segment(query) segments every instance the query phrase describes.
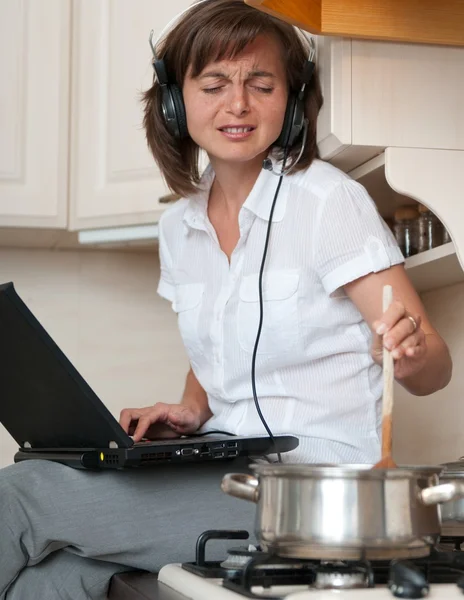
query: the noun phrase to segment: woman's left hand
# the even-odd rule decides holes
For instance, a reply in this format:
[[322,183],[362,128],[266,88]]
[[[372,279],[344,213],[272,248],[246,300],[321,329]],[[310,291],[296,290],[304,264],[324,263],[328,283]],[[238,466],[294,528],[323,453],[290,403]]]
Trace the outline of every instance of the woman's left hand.
[[421,316],[410,314],[400,301],[394,301],[380,319],[373,322],[374,337],[371,352],[376,363],[382,366],[384,346],[391,351],[394,360],[395,378],[400,380],[414,375],[422,369],[426,363],[427,347],[426,336],[421,327]]

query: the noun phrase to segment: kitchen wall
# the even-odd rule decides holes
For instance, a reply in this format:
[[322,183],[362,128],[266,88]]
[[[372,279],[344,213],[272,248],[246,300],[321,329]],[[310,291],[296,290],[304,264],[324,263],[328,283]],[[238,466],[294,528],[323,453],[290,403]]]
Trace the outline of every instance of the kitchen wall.
[[[75,251],[58,252],[42,250],[0,249],[0,282],[13,281],[18,292],[64,352],[116,417],[123,407],[151,405],[157,401],[175,402],[180,399],[188,364],[177,329],[176,318],[169,304],[155,293],[159,275],[158,257],[156,253],[138,253]],[[17,445],[0,424],[0,467],[11,463]]]
[[432,322],[449,345],[454,364],[453,377],[447,388],[430,396],[424,397],[411,396],[397,385],[395,389],[396,396],[394,412],[394,443],[393,452],[396,462],[404,464],[433,464],[455,460],[464,455],[464,282],[456,285],[425,293],[422,298]]
[[[168,303],[157,296],[156,287],[159,275],[157,253],[129,253],[110,251],[63,251],[0,249],[0,282],[13,280],[19,293],[62,349],[116,417],[123,407],[148,405],[158,401],[176,402],[180,398],[188,365],[177,329],[175,316]],[[397,462],[405,464],[436,463],[455,459],[464,454],[464,283],[425,294],[423,298],[431,318],[449,344],[455,364],[453,380],[446,390],[425,398],[410,396],[399,386],[395,387],[396,397],[394,435],[394,454]],[[11,463],[16,445],[0,424],[0,467]]]

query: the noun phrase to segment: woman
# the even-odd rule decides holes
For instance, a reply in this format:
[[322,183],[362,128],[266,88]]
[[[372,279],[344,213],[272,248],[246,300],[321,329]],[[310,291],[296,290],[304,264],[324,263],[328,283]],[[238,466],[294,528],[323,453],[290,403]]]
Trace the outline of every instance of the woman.
[[[301,439],[298,449],[281,459],[299,462],[373,462],[379,458],[378,407],[381,390],[381,361],[383,344],[394,350],[396,379],[414,394],[429,394],[448,384],[452,365],[446,345],[431,325],[401,265],[403,258],[364,189],[338,170],[316,159],[316,121],[321,99],[317,78],[314,74],[304,91],[305,114],[308,121],[306,145],[301,134],[290,149],[275,148],[281,133],[289,92],[299,89],[308,51],[294,29],[243,4],[241,0],[208,0],[187,12],[155,51],[165,61],[171,82],[175,76],[185,102],[187,138],[175,139],[171,125],[165,123],[159,100],[163,91],[157,81],[145,96],[145,123],[150,147],[170,187],[185,197],[163,215],[159,230],[162,270],[159,293],[172,302],[191,363],[181,404],[123,410],[120,424],[138,440],[145,436],[176,436],[198,430],[224,429],[233,433],[266,433],[253,401],[250,372],[259,318],[258,278],[268,226],[272,225],[263,279],[264,321],[256,356],[255,388],[264,417],[273,433],[294,433]],[[82,472],[44,461],[32,461],[5,468],[0,474],[0,599],[104,599],[111,574],[127,569],[157,570],[163,563],[191,560],[196,537],[205,529],[252,527],[254,507],[221,494],[218,483],[229,468],[217,464],[117,473]],[[393,285],[396,302],[382,315],[381,294],[384,283]],[[210,165],[200,182],[196,162],[199,146],[208,154]],[[293,166],[291,173],[281,178],[262,168],[267,157],[276,173]]]
[[[262,167],[265,159],[272,155],[281,132],[289,90],[299,90],[308,50],[294,30],[243,5],[242,1],[214,0],[198,5],[166,38],[156,53],[168,63],[171,76],[183,89],[189,138],[173,143],[160,110],[161,87],[156,84],[146,95],[145,123],[149,145],[170,187],[185,197],[163,215],[160,225],[161,277],[159,293],[172,302],[191,365],[181,405],[158,404],[144,409],[122,411],[121,422],[126,430],[137,424],[134,435],[137,441],[144,435],[191,433],[201,427],[240,434],[265,433],[253,400],[250,369],[259,319],[258,279],[271,206],[278,179]],[[429,321],[420,300],[405,273],[401,253],[364,188],[333,167],[316,159],[316,119],[322,100],[315,75],[305,89],[305,115],[309,122],[307,139],[300,159],[295,163],[302,148],[303,134],[290,150],[288,160],[295,168],[284,177],[273,215],[268,258],[264,270],[264,323],[257,351],[256,385],[260,406],[273,433],[295,433],[300,439],[299,448],[282,459],[294,462],[376,462],[379,458],[379,401],[381,397],[381,368],[383,344],[394,352],[396,380],[413,394],[426,395],[444,387],[451,377],[451,360],[446,346]],[[381,310],[382,287],[387,283],[393,286],[395,301],[384,315]],[[211,164],[200,182],[197,170],[197,148],[205,149]],[[199,27],[207,19],[209,27]]]

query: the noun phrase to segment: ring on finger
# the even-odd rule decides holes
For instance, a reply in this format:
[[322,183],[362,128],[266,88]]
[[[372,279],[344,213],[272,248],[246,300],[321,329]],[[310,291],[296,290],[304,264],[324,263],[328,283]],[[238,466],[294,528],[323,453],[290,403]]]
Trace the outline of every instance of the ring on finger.
[[417,323],[415,319],[412,316],[408,315],[407,317],[411,322],[413,326],[413,331],[414,333],[417,329]]

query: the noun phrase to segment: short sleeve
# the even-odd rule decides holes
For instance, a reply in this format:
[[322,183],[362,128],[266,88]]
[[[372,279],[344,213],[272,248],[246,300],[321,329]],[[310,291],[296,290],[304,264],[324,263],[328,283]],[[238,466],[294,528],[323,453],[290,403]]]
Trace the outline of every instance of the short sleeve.
[[404,262],[404,258],[392,233],[381,217],[374,202],[363,186],[352,180],[346,180],[335,188],[327,197],[321,209],[316,228],[316,244],[314,254],[315,266],[326,292],[331,295],[348,283],[373,272],[378,272]]
[[159,225],[159,245],[160,267],[160,278],[157,291],[160,296],[172,302],[174,301],[174,283],[171,275],[172,269],[172,261],[163,232],[163,224],[162,226],[163,219],[161,219]]

